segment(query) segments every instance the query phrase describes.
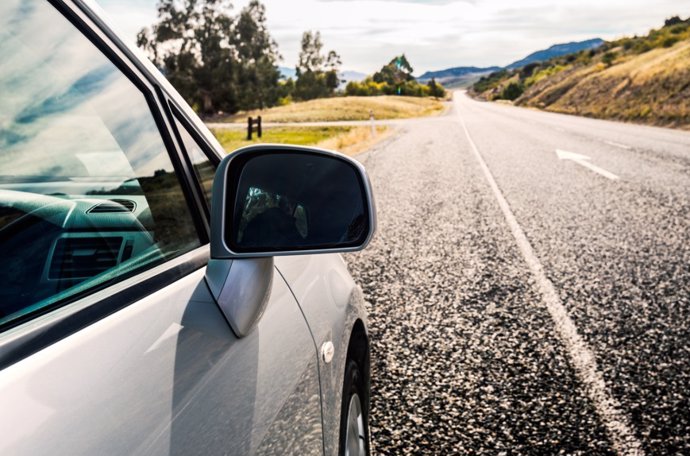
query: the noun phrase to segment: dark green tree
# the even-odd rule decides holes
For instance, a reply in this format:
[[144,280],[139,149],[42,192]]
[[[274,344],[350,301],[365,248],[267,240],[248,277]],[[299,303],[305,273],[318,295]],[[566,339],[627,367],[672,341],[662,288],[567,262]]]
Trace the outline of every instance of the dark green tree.
[[429,89],[429,95],[437,99],[445,96],[446,92],[442,85],[438,84],[435,79],[436,78],[432,78],[432,79],[428,81],[427,85]]
[[239,68],[237,72],[238,102],[241,109],[262,108],[274,105],[281,94],[277,84],[280,78],[280,72],[276,64],[281,58],[278,52],[277,43],[271,38],[266,25],[265,7],[257,0],[253,0],[242,10],[236,22],[234,38],[239,64]]
[[341,62],[340,56],[336,52],[331,50],[327,56],[323,56],[323,45],[320,32],[305,31],[302,37],[301,49],[296,70],[295,96],[300,99],[305,100],[330,96],[334,93],[340,83],[338,73]]
[[414,81],[415,79],[412,75],[413,69],[409,62],[404,54],[394,57],[388,64],[383,66],[380,71],[376,72],[372,77],[375,82],[380,83],[384,82],[393,87],[399,87],[409,81]]
[[137,45],[146,50],[153,61],[188,102],[197,110],[205,114],[211,114],[220,110],[231,113],[241,109],[250,109],[274,104],[278,98],[277,83],[279,75],[276,63],[279,59],[276,45],[267,32],[264,6],[257,0],[252,0],[237,17],[230,16],[232,6],[229,0],[158,0],[158,21],[150,28],[141,29],[137,37]]
[[516,82],[510,82],[503,90],[501,93],[500,98],[513,101],[514,100],[521,96],[524,91],[524,87],[520,84]]

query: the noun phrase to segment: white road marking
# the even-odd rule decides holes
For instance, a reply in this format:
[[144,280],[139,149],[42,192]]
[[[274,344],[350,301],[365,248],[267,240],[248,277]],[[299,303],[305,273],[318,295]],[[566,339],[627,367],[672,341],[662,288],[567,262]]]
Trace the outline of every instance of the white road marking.
[[612,146],[627,150],[631,150],[632,148],[632,147],[627,145],[611,141],[604,141],[604,143],[605,143]]
[[566,151],[558,149],[556,151],[557,155],[560,160],[570,160],[599,174],[611,180],[618,180],[620,177],[612,173],[589,162],[591,158],[588,156]]
[[559,336],[567,351],[578,378],[583,385],[586,393],[592,402],[606,429],[615,451],[622,456],[644,456],[644,451],[619,403],[611,394],[597,365],[595,355],[578,332],[576,327],[560,299],[554,286],[546,275],[542,266],[524,232],[521,228],[487,165],[470,135],[463,118],[458,116],[472,150],[494,194],[522,254],[533,276],[541,294],[544,303],[553,321]]

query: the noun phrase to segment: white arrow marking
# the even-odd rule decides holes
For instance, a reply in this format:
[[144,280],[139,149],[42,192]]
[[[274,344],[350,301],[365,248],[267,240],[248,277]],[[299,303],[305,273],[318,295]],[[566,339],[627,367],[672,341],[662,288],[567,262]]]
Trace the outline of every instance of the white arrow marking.
[[557,149],[556,151],[557,155],[560,160],[570,160],[595,172],[609,179],[615,180],[619,179],[619,176],[592,164],[588,161],[592,158],[588,156]]

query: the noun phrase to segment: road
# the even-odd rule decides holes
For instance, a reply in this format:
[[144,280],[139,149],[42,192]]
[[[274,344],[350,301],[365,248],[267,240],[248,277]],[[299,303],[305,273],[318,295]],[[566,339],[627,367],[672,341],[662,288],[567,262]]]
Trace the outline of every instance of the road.
[[405,123],[395,138],[359,157],[371,174],[379,213],[378,234],[369,250],[346,257],[368,300],[373,348],[372,436],[375,454],[568,455],[688,455],[690,446],[690,133],[560,115],[474,101],[457,92],[449,115]]

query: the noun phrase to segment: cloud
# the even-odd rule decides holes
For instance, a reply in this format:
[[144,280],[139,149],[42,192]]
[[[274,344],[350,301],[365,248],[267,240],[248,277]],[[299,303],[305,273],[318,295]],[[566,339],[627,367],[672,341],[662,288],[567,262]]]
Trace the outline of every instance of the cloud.
[[[266,6],[269,29],[278,43],[286,66],[293,66],[297,60],[301,35],[306,30],[320,30],[326,49],[334,49],[342,55],[345,69],[371,73],[395,55],[404,51],[419,74],[427,70],[466,65],[486,66],[507,64],[535,51],[559,43],[598,37],[609,39],[627,35],[646,33],[651,28],[660,26],[665,18],[689,10],[690,0],[655,0],[653,7],[648,0],[522,0],[518,3],[508,0],[262,0]],[[115,13],[125,32],[133,36],[140,27],[152,23],[155,18],[155,0],[100,0],[105,9]],[[241,9],[249,0],[234,0],[235,11]]]
[[477,0],[315,0],[321,2],[338,2],[342,3],[363,2],[371,3],[373,1],[383,2],[400,3],[411,3],[428,6],[439,5],[444,5],[456,3],[466,3],[475,4]]

